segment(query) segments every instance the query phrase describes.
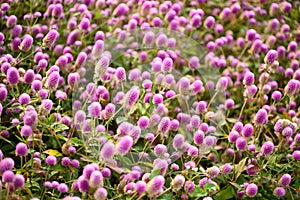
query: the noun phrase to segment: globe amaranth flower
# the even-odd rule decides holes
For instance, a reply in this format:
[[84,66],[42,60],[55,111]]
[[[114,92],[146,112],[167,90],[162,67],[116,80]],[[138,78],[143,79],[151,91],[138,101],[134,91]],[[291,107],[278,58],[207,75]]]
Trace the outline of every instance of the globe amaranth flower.
[[273,152],[274,148],[274,144],[272,142],[268,141],[266,142],[262,145],[261,150],[262,154],[267,156],[271,154]]
[[152,197],[162,192],[164,184],[165,184],[165,178],[163,176],[159,175],[157,176],[156,176],[147,183],[146,190],[150,197],[151,195]]
[[28,148],[26,144],[21,142],[17,144],[16,147],[16,156],[22,156],[22,157],[27,155],[28,153]]
[[184,185],[185,181],[185,177],[184,176],[179,174],[180,175],[176,175],[174,179],[172,180],[171,185],[173,190],[176,191],[180,190]]
[[33,44],[33,39],[31,35],[27,34],[25,35],[24,35],[23,39],[19,47],[20,49],[21,50],[25,52],[28,52],[31,48]]
[[132,137],[128,136],[123,136],[125,137],[121,137],[116,146],[116,152],[121,155],[124,155],[128,153],[133,144],[133,140]]
[[282,175],[282,176],[279,181],[279,184],[283,186],[287,186],[291,183],[292,177],[291,179],[291,175],[287,174],[286,174]]
[[108,160],[112,158],[114,154],[115,148],[115,147],[113,143],[108,141],[108,142],[105,143],[102,148],[100,153],[101,157],[102,158],[106,160]]
[[47,48],[53,47],[51,46],[55,43],[59,36],[59,34],[56,30],[52,29],[54,30],[50,30],[46,36],[44,37],[43,41],[43,45]]
[[273,192],[273,194],[277,197],[282,197],[286,195],[286,190],[282,187],[276,187]]
[[252,183],[248,185],[246,189],[246,193],[249,197],[253,197],[257,194],[258,188],[256,184]]
[[107,194],[108,196],[107,191],[105,188],[101,187],[99,188],[95,191],[94,196],[95,200],[103,200],[107,199]]

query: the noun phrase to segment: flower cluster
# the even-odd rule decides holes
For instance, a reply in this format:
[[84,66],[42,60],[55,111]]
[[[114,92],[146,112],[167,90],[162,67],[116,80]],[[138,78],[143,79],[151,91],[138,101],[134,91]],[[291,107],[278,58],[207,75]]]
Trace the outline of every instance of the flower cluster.
[[61,199],[68,200],[91,199],[99,200],[112,199],[224,199],[247,198],[269,199],[280,198],[299,199],[300,135],[300,31],[298,1],[258,1],[235,0],[219,1],[197,0],[188,1],[108,0],[55,0],[22,2],[15,0],[1,1],[0,10],[0,172],[0,197],[4,199]]

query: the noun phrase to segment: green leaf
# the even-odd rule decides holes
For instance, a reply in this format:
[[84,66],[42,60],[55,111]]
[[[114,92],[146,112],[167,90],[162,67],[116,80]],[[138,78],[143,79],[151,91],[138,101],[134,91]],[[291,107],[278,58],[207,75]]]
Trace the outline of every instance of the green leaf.
[[58,157],[62,156],[62,154],[56,150],[50,149],[47,150],[42,153],[44,153],[50,155],[57,156]]
[[218,200],[222,200],[233,199],[235,196],[235,192],[232,186],[228,186],[225,190],[222,190],[215,195],[213,196],[214,198],[212,199]]
[[204,189],[208,191],[214,189],[215,188],[215,184],[210,183],[206,183],[204,186]]
[[158,200],[172,200],[173,198],[172,199],[172,194],[168,193],[170,194],[165,194],[159,197]]
[[117,117],[116,119],[116,123],[119,124],[128,120],[127,119],[126,117]]
[[236,171],[236,178],[234,179],[237,179],[240,175],[244,169],[247,159],[247,157],[243,159],[238,163]]
[[59,122],[52,124],[51,127],[56,132],[62,132],[69,129],[70,128],[66,125]]
[[152,171],[149,177],[150,180],[154,178],[155,176],[159,175],[159,174],[161,170],[161,168],[159,168],[152,170]]
[[196,186],[194,192],[191,194],[188,195],[192,198],[203,197],[207,196],[208,193],[204,190],[202,189],[198,186]]

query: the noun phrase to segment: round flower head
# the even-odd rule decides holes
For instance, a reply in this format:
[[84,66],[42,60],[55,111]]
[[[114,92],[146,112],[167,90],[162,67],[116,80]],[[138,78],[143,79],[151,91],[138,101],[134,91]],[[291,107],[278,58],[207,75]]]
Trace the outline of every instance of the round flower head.
[[108,160],[112,158],[114,154],[115,148],[114,144],[113,143],[108,141],[109,142],[106,142],[103,146],[101,150],[101,154],[100,154],[102,159]]
[[160,122],[158,126],[158,131],[160,131],[164,133],[168,132],[170,127],[170,121],[169,117],[163,117]]
[[153,97],[153,101],[152,99],[153,104],[157,104],[156,105],[163,103],[163,96],[160,94],[155,94]]
[[97,40],[94,45],[92,50],[92,54],[94,58],[95,59],[100,58],[100,57],[104,50],[105,44],[104,46],[104,41],[102,40]]
[[290,184],[291,180],[291,176],[289,174],[286,174],[282,175],[282,176],[279,181],[279,184],[283,186],[288,186]]
[[150,32],[146,32],[143,39],[143,43],[149,45],[154,41],[155,35],[153,32],[149,31]]
[[205,135],[203,131],[199,130],[195,132],[194,135],[193,140],[194,138],[194,143],[198,145],[201,145],[204,141],[204,139]]
[[90,25],[90,20],[87,18],[83,18],[80,22],[79,26],[78,26],[80,30],[87,31],[89,29]]
[[154,148],[154,151],[155,155],[159,157],[160,156],[165,155],[163,154],[167,153],[167,147],[165,145],[161,144],[157,144]]
[[215,18],[213,16],[209,16],[205,19],[204,24],[204,26],[207,28],[212,28],[214,26],[215,22]]
[[146,190],[149,195],[150,193],[150,196],[154,196],[158,193],[160,192],[160,191],[163,187],[165,183],[165,178],[163,176],[159,175],[157,176],[156,176],[147,183]]
[[18,174],[17,173],[14,177],[13,182],[14,187],[17,189],[22,188],[24,186],[25,180],[23,176],[24,175]]
[[86,116],[85,112],[81,110],[78,110],[75,114],[75,118],[74,116],[75,122],[83,122],[85,120]]
[[47,157],[46,160],[46,164],[49,165],[55,165],[57,162],[57,158],[54,156],[51,155]]
[[26,144],[21,142],[17,144],[16,147],[16,156],[27,156],[28,152],[28,148]]
[[239,138],[240,134],[236,131],[234,130],[230,132],[228,138],[229,142],[234,143],[232,142],[237,142],[235,141]]
[[68,187],[65,183],[62,183],[57,186],[57,190],[61,193],[65,193],[68,192],[69,188]]
[[179,174],[180,175],[176,175],[174,179],[172,180],[171,185],[173,190],[176,191],[180,190],[184,185],[185,181],[185,177],[184,176]]
[[122,81],[126,80],[126,70],[122,67],[118,67],[115,72],[115,76],[117,81]]
[[58,87],[60,75],[59,72],[55,71],[51,73],[50,74],[47,79],[46,86],[50,89],[56,89]]
[[80,176],[78,179],[78,187],[79,191],[83,193],[84,192],[88,192],[89,190],[89,182],[84,176]]
[[262,145],[261,150],[262,154],[267,156],[271,154],[273,152],[274,148],[274,144],[272,142],[268,141],[269,142],[266,142]]
[[98,188],[103,186],[103,177],[101,172],[96,170],[97,171],[93,171],[90,177],[89,183],[92,188]]
[[251,137],[254,131],[254,127],[250,124],[247,124],[243,127],[242,132],[243,136],[246,138],[247,138]]
[[209,178],[214,178],[218,176],[220,172],[219,168],[215,166],[211,167],[206,170],[207,175],[208,173]]
[[175,150],[181,149],[183,148],[185,139],[183,135],[181,134],[176,134],[173,139],[173,146]]
[[17,17],[14,15],[10,15],[12,16],[8,16],[6,24],[7,27],[10,28],[16,25],[17,21]]
[[126,94],[125,101],[125,105],[126,107],[130,107],[134,105],[137,101],[139,98],[140,92],[140,88],[137,86],[133,86]]
[[138,126],[142,129],[144,129],[148,128],[148,127],[150,123],[150,119],[146,116],[141,116],[143,117],[140,117],[137,123],[138,123]]
[[282,197],[286,195],[286,190],[282,187],[276,187],[274,190],[273,194],[278,197]]
[[13,85],[18,83],[19,79],[19,74],[18,70],[14,67],[10,67],[7,71],[7,81],[11,84]]
[[216,87],[217,91],[223,92],[224,91],[225,91],[228,86],[229,82],[228,84],[228,79],[225,77],[221,77],[218,81]]
[[156,41],[156,45],[160,47],[161,47],[165,46],[168,40],[167,36],[165,34],[161,34],[157,37]]
[[13,172],[8,170],[6,171],[2,174],[2,182],[8,183],[13,182],[14,176],[15,176]]
[[15,164],[13,159],[9,158],[4,158],[4,159],[0,161],[0,172],[2,173],[8,170],[12,170],[14,168],[14,164]]
[[260,109],[256,114],[255,119],[255,123],[258,125],[262,125],[267,123],[268,121],[268,114],[266,110],[264,109]]
[[165,58],[163,61],[162,65],[162,69],[164,72],[168,72],[172,71],[173,64],[173,60],[170,58]]
[[107,191],[105,188],[101,187],[99,188],[95,191],[94,196],[95,200],[106,200],[107,198],[107,194],[108,196]]
[[254,84],[255,77],[253,73],[251,72],[246,72],[245,77],[244,75],[243,83],[248,86],[252,85],[253,84]]
[[246,192],[249,197],[253,197],[257,194],[258,188],[256,184],[252,183],[248,185],[246,189]]
[[299,89],[300,85],[299,81],[294,79],[291,79],[285,87],[284,90],[286,95],[289,96],[293,96],[296,92]]
[[129,151],[133,144],[133,140],[132,137],[128,136],[124,136],[123,138],[122,136],[116,146],[116,150],[118,154],[122,155],[126,155]]
[[278,54],[276,50],[270,50],[267,54],[264,59],[264,62],[267,64],[271,64],[277,59],[278,55]]
[[23,39],[19,47],[20,49],[21,50],[25,52],[28,52],[31,48],[33,44],[33,39],[31,35],[27,34],[25,35],[24,35]]
[[21,128],[21,134],[22,136],[26,136],[27,137],[31,135],[33,131],[32,130],[31,126],[25,125]]
[[300,161],[300,151],[299,150],[295,150],[292,155],[295,160]]
[[96,102],[91,103],[88,107],[88,110],[89,114],[93,117],[99,117],[101,113],[102,108],[100,103]]
[[227,174],[231,172],[232,170],[232,166],[229,164],[225,164],[221,166],[220,169],[223,174]]
[[29,104],[30,100],[30,96],[28,94],[24,93],[19,96],[19,100],[20,104]]
[[59,36],[59,34],[56,30],[52,29],[54,30],[50,30],[46,36],[44,37],[43,41],[43,45],[47,48],[53,47],[51,46],[55,43]]
[[236,146],[238,150],[244,150],[246,147],[247,143],[246,139],[242,138],[244,137],[239,137],[236,141]]
[[105,168],[102,169],[101,172],[104,178],[106,178],[110,177],[111,173],[111,170],[110,169],[105,167]]
[[282,95],[280,91],[274,91],[271,96],[272,99],[277,101],[281,99],[282,97]]

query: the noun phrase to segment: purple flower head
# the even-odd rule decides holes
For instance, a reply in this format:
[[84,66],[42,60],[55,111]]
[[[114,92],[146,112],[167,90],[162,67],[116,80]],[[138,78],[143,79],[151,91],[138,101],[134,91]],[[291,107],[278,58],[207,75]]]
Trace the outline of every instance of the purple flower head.
[[274,190],[273,194],[277,197],[284,197],[286,194],[286,190],[282,187],[276,187]]
[[51,155],[47,157],[46,160],[46,164],[49,165],[56,165],[57,161],[57,158],[54,156]]
[[253,197],[257,194],[258,188],[256,184],[252,183],[248,185],[246,189],[246,192],[249,197]]
[[271,50],[269,51],[268,52],[266,56],[265,55],[264,62],[267,64],[271,64],[277,59],[278,55],[277,51],[275,50]]
[[46,36],[44,37],[43,41],[43,45],[47,48],[53,47],[51,46],[55,43],[59,36],[59,34],[56,30],[52,29],[54,30],[50,30]]
[[133,144],[133,140],[132,137],[128,136],[123,136],[125,137],[121,137],[116,146],[116,150],[118,154],[122,155],[126,155],[129,151]]
[[13,181],[14,187],[18,189],[23,187],[25,183],[25,179],[24,179],[23,175],[20,174],[16,174],[14,177]]
[[184,185],[185,181],[185,177],[183,175],[179,174],[180,175],[176,175],[174,179],[172,180],[171,185],[173,190],[176,191],[180,190]]
[[264,109],[260,109],[256,114],[255,119],[255,123],[258,125],[262,125],[268,123],[268,114],[266,110]]
[[16,147],[16,156],[23,156],[21,157],[27,156],[28,152],[28,148],[26,144],[21,142],[17,144]]
[[23,39],[19,47],[22,51],[27,52],[30,50],[33,44],[33,39],[31,35],[27,34],[25,35],[24,35]]
[[9,158],[4,158],[4,159],[0,161],[0,172],[2,173],[8,170],[12,170],[14,168],[14,164],[15,164],[13,159]]
[[211,167],[206,170],[206,172],[209,177],[210,178],[214,178],[218,176],[220,172],[219,168],[215,166]]
[[126,70],[122,67],[118,67],[115,72],[115,76],[117,81],[122,81],[126,80]]
[[227,78],[225,77],[221,77],[218,81],[216,85],[217,92],[218,91],[222,92],[225,91],[227,88],[229,83]]
[[7,71],[7,80],[10,84],[14,85],[18,83],[19,79],[19,74],[18,70],[14,67],[10,67]]
[[149,195],[150,193],[150,196],[153,196],[159,193],[162,189],[165,183],[165,178],[163,176],[159,175],[157,176],[156,176],[147,183],[146,190]]
[[160,131],[164,133],[168,132],[170,127],[170,121],[169,117],[163,117],[160,122],[158,126],[158,131]]
[[93,171],[90,177],[89,182],[90,186],[93,188],[98,188],[103,186],[103,177],[101,172],[96,170],[97,171]]
[[246,139],[242,138],[244,137],[239,137],[236,141],[236,146],[238,150],[244,150],[246,147],[247,143]]
[[176,134],[173,139],[173,146],[175,150],[181,149],[183,148],[185,139],[183,135],[181,134]]
[[108,160],[112,158],[114,154],[115,148],[114,144],[111,142],[106,142],[103,146],[101,150],[101,158],[106,159],[104,160]]
[[99,117],[100,115],[100,113],[102,109],[101,104],[97,102],[95,102],[91,103],[88,107],[89,116],[90,115],[93,117]]
[[2,182],[9,183],[13,182],[14,176],[15,176],[13,172],[9,170],[5,171],[2,175]]
[[274,144],[272,142],[268,141],[269,142],[266,142],[262,145],[261,150],[262,154],[267,156],[271,154],[273,152],[274,148]]
[[50,74],[47,79],[46,86],[50,89],[56,89],[58,86],[60,76],[59,72],[55,71],[51,73]]
[[100,187],[95,191],[94,196],[95,200],[103,200],[107,199],[107,196],[108,194],[106,189],[102,187]]
[[292,179],[290,175],[289,174],[286,174],[282,175],[282,176],[279,181],[279,184],[283,186],[288,186],[290,183]]
[[300,151],[299,150],[295,150],[292,155],[295,160],[300,161]]
[[125,101],[125,105],[126,107],[130,107],[134,105],[137,101],[139,99],[140,93],[140,88],[136,86],[133,86],[126,94]]

